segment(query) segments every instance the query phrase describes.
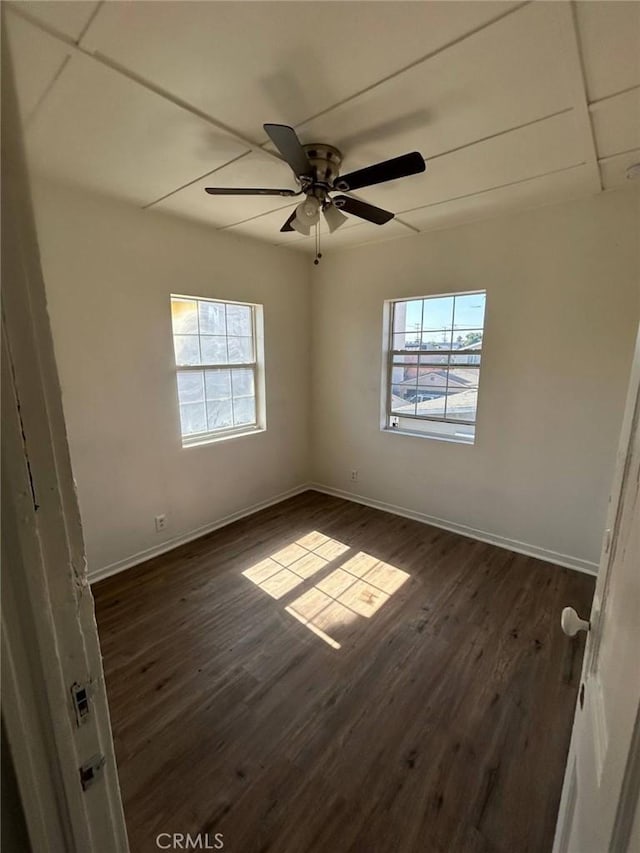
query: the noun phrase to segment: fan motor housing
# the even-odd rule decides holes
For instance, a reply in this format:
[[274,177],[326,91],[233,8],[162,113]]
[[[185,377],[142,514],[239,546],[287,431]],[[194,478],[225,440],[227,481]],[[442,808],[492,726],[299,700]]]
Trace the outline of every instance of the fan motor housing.
[[318,143],[308,144],[303,146],[313,170],[313,183],[331,187],[338,176],[340,167],[342,162],[342,155],[338,148],[330,145]]

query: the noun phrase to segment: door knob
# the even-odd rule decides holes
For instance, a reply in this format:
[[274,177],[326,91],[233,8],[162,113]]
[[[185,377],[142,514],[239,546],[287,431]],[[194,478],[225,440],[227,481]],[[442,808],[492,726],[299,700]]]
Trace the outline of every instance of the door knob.
[[570,607],[566,607],[562,610],[561,621],[561,626],[563,631],[567,636],[574,637],[580,631],[590,631],[590,622],[580,618],[574,608]]

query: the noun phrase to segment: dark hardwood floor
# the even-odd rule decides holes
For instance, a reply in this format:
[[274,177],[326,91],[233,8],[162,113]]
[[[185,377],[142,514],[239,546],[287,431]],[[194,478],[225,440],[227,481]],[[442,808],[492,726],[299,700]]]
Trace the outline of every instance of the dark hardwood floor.
[[93,586],[120,777],[132,853],[155,851],[157,833],[209,833],[223,833],[225,853],[546,853],[551,849],[584,644],[564,637],[558,623],[564,605],[589,612],[594,578],[399,517],[309,491]]

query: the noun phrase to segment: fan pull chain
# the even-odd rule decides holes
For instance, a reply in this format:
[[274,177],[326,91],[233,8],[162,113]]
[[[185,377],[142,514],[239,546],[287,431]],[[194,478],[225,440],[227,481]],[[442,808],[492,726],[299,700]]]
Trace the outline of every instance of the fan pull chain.
[[315,252],[316,256],[314,260],[314,265],[318,265],[319,261],[322,257],[320,250],[321,247],[320,242],[320,224],[316,222],[315,229]]

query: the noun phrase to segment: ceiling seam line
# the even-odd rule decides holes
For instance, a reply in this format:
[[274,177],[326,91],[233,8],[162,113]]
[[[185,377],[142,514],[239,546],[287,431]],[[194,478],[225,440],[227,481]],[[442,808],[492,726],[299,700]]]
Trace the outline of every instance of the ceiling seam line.
[[620,156],[633,153],[637,151],[640,152],[640,146],[636,146],[626,150],[618,152],[598,158],[598,164],[605,163]]
[[[564,107],[564,108],[548,115],[539,117],[532,120],[498,132],[464,144],[457,147],[431,156],[427,158],[428,162],[435,160],[439,157],[443,157],[449,154],[453,154],[466,148],[486,142],[496,138],[530,126],[564,114],[572,112],[573,107]],[[252,222],[278,210],[284,210],[285,205],[248,218],[243,220],[225,225],[218,229],[221,231],[227,228],[234,228],[238,225],[244,225],[245,222]],[[419,235],[420,229],[414,229],[412,225],[402,221],[396,215],[395,220],[406,227],[414,231]],[[488,192],[492,189],[499,189],[506,186],[511,186],[511,184],[502,184],[487,190],[482,190],[479,192]],[[469,196],[456,196],[455,198],[449,199],[445,199],[445,201],[456,201],[462,198],[466,198]],[[423,209],[420,207],[417,208],[411,208],[407,211],[401,211],[405,213]],[[544,175],[551,174],[554,172],[545,172]],[[435,202],[435,204],[443,204],[446,202]],[[533,177],[542,177],[543,175],[536,175]],[[470,193],[471,197],[477,193]],[[528,177],[522,180],[530,180]],[[424,205],[424,207],[428,207],[432,205]],[[575,168],[573,165],[568,168]],[[581,163],[577,165],[585,165]]]
[[[294,125],[297,129],[312,121],[334,110],[371,91],[389,81],[420,65],[494,25],[509,16],[532,4],[533,0],[526,0],[513,8],[501,13],[494,18],[463,34],[453,39],[407,65],[391,73],[377,81]],[[268,142],[262,144],[268,145]]]
[[221,226],[216,226],[217,230],[224,230],[232,228],[258,219],[281,210],[283,210],[291,206],[291,203],[290,203],[256,215],[240,221]]
[[548,120],[573,111],[575,107],[567,107],[550,114],[536,118],[532,120],[503,130],[444,151],[434,155],[428,155],[426,159],[430,162],[441,157],[449,155],[481,143],[495,139],[499,137],[516,131]]
[[[61,41],[71,48],[107,67],[136,83],[208,122],[229,135],[244,143],[252,150],[265,153],[282,162],[282,158],[267,148],[269,139],[262,143],[256,143],[244,137],[236,131],[203,111],[142,77],[99,51],[92,51],[84,47],[80,43],[99,12],[105,4],[105,0],[100,0],[77,41],[40,21],[16,6],[11,2],[7,3],[9,9],[22,18],[51,37]],[[299,127],[327,113],[417,66],[486,29],[510,15],[516,13],[533,2],[526,0],[519,5],[502,13],[489,21],[473,29],[387,76],[295,125]],[[428,158],[433,159],[451,152],[442,152]]]
[[232,165],[250,154],[252,152],[246,151],[230,160],[201,175],[156,199],[142,206],[142,209],[148,209],[156,205],[184,189],[189,187],[201,180],[228,166]]
[[[440,157],[448,155],[472,146],[524,128],[570,112],[575,108],[568,107],[545,116],[539,117],[528,122],[504,130],[486,137],[481,138],[449,150],[427,158],[429,162]],[[285,206],[255,216],[238,222],[223,226],[218,230],[223,230],[227,228],[231,228],[262,217],[278,210],[284,209]],[[401,224],[419,233],[419,229],[415,229],[410,225],[400,220],[396,215],[395,219]],[[445,200],[446,201],[454,201],[468,196],[461,196]],[[490,188],[495,189],[511,185],[511,183]],[[405,212],[411,212],[422,208],[413,208]],[[553,174],[553,172],[543,173],[545,175],[549,174]],[[480,192],[491,191],[489,190],[484,190]],[[438,202],[434,204],[445,203],[443,202]],[[583,163],[576,165],[585,165]],[[574,166],[567,168],[576,168]],[[543,175],[533,176],[540,177]],[[470,195],[477,195],[475,193]],[[431,205],[426,205],[426,207]]]
[[280,156],[264,148],[261,144],[254,142],[201,110],[133,72],[98,51],[91,51],[77,43],[71,38],[44,24],[12,3],[7,3],[7,8],[16,15],[44,33],[66,45],[70,52],[92,60],[164,99],[181,109],[199,118],[224,133],[238,143],[244,145],[250,150],[267,155],[280,162],[284,162]]
[[[580,162],[570,165],[506,183],[497,185],[478,191],[450,198],[424,205],[400,211],[395,218],[399,223],[413,230],[417,233],[422,233],[420,229],[416,229],[412,226],[397,217],[400,216],[450,202],[485,194],[497,190],[524,183],[544,177],[568,171],[588,164],[585,160]],[[216,228],[218,230],[226,230],[258,219],[275,212],[290,206],[286,205],[275,209],[238,222]]]
[[[473,146],[499,137],[570,112],[575,108],[567,107],[553,113],[533,119],[533,120],[511,127],[490,135],[472,141],[448,150],[427,157],[428,163],[441,157],[449,155]],[[198,181],[208,176],[246,156],[248,152],[245,152],[232,160],[190,181],[155,200],[143,206],[143,210],[151,207],[183,189],[187,188]]]
[[[521,130],[526,127],[545,121],[570,112],[575,108],[571,107],[566,107],[562,109],[545,116],[540,116],[527,122],[510,127],[492,134],[480,138],[448,150],[432,155],[427,158],[428,162],[436,160],[440,157],[444,157],[450,154],[454,154],[465,149],[478,145],[484,142],[488,142],[493,139],[496,139],[509,133],[513,133],[517,130]],[[244,157],[246,157],[249,152],[245,152],[227,163],[217,167],[209,172],[206,172],[193,180],[186,183],[176,189],[145,205],[141,208],[145,210],[155,205],[186,188],[214,173],[231,165]],[[248,219],[244,219],[239,222],[235,222],[228,225],[224,225],[220,230],[223,228],[232,228],[237,225],[241,225],[246,222],[250,222],[254,219],[258,219],[262,216],[265,216],[269,213],[275,212],[272,210]],[[412,229],[412,226],[402,222],[400,224]],[[285,208],[274,208],[274,210],[282,210]],[[395,221],[399,221],[397,216]],[[623,154],[627,152],[619,152]]]
[[79,46],[98,14],[105,5],[105,0],[99,0],[99,1],[88,19],[76,41],[76,44]]
[[[226,230],[258,219],[284,209],[290,207],[290,203],[254,216],[238,222],[218,227],[217,230]],[[420,233],[419,230],[401,220],[397,216],[393,216],[395,221],[416,233]],[[352,193],[351,196],[359,200],[357,196]],[[275,245],[288,245],[285,243],[272,244]],[[353,227],[357,225],[366,224],[364,223],[356,223]]]
[[497,185],[471,193],[465,194],[420,206],[400,211],[400,215],[414,212],[428,208],[438,206],[450,202],[485,194],[497,190],[514,186],[544,177],[568,171],[587,165],[587,161],[581,161],[581,162],[557,169],[502,184]]
[[398,223],[414,233],[420,233],[420,230],[417,228],[404,221],[397,216],[395,216],[393,221]]
[[178,107],[207,122],[230,137],[252,150],[262,153],[267,153],[275,159],[282,161],[281,157],[273,153],[263,150],[259,144],[244,136],[227,125],[219,121],[198,108],[185,101],[128,69],[99,51],[89,52],[80,48],[81,52],[106,67],[168,101]]
[[577,9],[576,0],[570,0],[570,5],[569,12],[572,24],[572,37],[573,44],[576,54],[577,64],[581,83],[582,99],[582,104],[588,126],[588,142],[597,172],[600,191],[604,189],[602,178],[598,164],[598,154],[594,128],[589,109],[589,103],[585,68],[585,64],[580,37],[577,15]]
[[[503,209],[482,217],[476,216],[453,223],[449,224],[436,223],[425,227],[418,233],[425,234],[445,230],[452,230],[462,226],[471,224],[477,222],[485,222],[502,218],[509,212]],[[511,212],[515,214],[520,214],[530,211],[559,205],[584,199],[586,195],[582,194],[578,195],[573,194],[566,198],[562,199],[538,201],[528,204],[524,207],[519,207]],[[602,191],[605,192],[615,192],[620,188],[613,188]],[[351,246],[337,247],[343,249],[352,248]],[[399,237],[392,239],[402,239]]]
[[[505,216],[505,210],[492,213],[488,216],[483,218],[476,216],[470,219],[465,219],[458,222],[447,224],[437,223],[422,229],[416,229],[416,233],[421,234],[431,233],[436,231],[451,230],[479,221],[489,221]],[[577,200],[581,196],[572,196],[567,199],[548,201],[542,201],[538,203],[534,203],[523,208],[519,208],[517,212],[522,213],[528,211],[535,210],[568,202]],[[336,251],[343,251],[378,242],[386,242],[384,241],[367,240],[356,243],[349,244],[336,247]],[[386,239],[391,240],[402,239],[413,235],[395,235]],[[293,248],[288,244],[282,243],[272,244],[278,248]],[[602,192],[615,192],[620,188],[610,188]],[[295,245],[300,245],[303,240],[298,240]],[[577,165],[586,165],[586,161],[585,163]]]
[[613,100],[619,97],[634,91],[640,88],[640,83],[638,84],[634,84],[618,91],[589,102],[588,107],[590,112],[597,110],[600,105],[608,101]]
[[75,40],[71,37],[34,17],[31,13],[26,12],[21,7],[10,0],[5,0],[5,7],[15,15],[51,37],[65,44],[67,47],[79,49]]

